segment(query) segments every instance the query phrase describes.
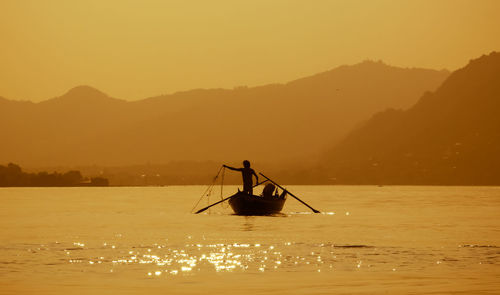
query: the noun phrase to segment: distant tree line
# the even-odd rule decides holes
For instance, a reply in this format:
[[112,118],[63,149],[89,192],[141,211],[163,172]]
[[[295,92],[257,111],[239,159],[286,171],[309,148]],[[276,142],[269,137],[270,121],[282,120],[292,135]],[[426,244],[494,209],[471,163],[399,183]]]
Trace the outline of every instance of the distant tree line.
[[72,170],[65,173],[61,173],[55,172],[51,173],[45,172],[31,173],[23,172],[20,166],[10,163],[6,166],[0,165],[0,187],[60,187],[83,186],[109,186],[108,179],[100,177],[94,177],[89,179],[83,178],[79,170]]

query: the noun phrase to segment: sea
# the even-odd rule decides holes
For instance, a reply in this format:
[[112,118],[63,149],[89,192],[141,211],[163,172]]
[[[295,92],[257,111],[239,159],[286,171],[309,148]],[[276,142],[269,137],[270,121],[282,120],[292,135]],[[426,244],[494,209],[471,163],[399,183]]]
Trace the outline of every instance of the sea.
[[4,188],[0,189],[0,294],[322,294],[500,294],[500,187],[382,186],[287,186],[288,190],[322,213],[314,213],[289,195],[281,214],[270,216],[235,216],[227,204],[218,205],[200,214],[191,213],[237,191],[237,186],[214,187],[207,197],[206,186],[166,186],[158,187]]

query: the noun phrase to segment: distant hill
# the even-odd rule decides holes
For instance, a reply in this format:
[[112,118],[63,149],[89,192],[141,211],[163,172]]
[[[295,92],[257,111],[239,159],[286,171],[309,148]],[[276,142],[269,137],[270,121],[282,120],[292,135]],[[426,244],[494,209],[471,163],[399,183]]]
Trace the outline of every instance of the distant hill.
[[21,167],[12,163],[10,163],[4,166],[0,164],[0,187],[44,187],[85,186],[108,186],[109,184],[108,179],[101,177],[83,178],[80,171],[74,170],[63,173],[54,172],[50,173],[44,171],[36,173],[27,173],[22,171]]
[[132,102],[109,97],[100,91],[87,86],[79,86],[58,97],[39,103],[23,102],[0,99],[0,130],[2,137],[0,148],[0,162],[16,162],[26,167],[86,165],[129,165],[149,163],[166,163],[173,160],[188,160],[239,161],[246,158],[259,162],[309,161],[324,148],[330,146],[360,122],[374,113],[389,107],[406,108],[414,104],[425,91],[434,90],[450,74],[446,71],[394,67],[378,62],[367,61],[356,65],[338,67],[329,71],[283,84],[274,84],[257,87],[238,87],[234,89],[201,89],[154,97]]
[[324,171],[330,183],[404,184],[472,184],[477,185],[500,184],[500,54],[495,52],[471,61],[467,66],[454,72],[435,92],[428,92],[412,107],[406,111],[390,109],[375,115],[362,126],[350,134],[330,151],[324,160]]

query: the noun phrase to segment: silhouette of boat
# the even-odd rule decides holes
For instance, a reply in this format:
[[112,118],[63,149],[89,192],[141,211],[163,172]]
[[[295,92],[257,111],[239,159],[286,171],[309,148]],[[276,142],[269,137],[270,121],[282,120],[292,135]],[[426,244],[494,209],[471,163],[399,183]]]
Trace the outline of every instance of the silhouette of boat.
[[239,191],[229,199],[229,203],[235,214],[240,215],[269,215],[279,213],[282,209],[286,200],[285,196],[283,198],[275,196],[264,197],[253,195],[251,195],[241,191]]
[[[309,208],[315,213],[319,213],[321,212],[315,209],[281,186],[261,173],[258,173],[266,179],[266,180],[253,186],[254,187],[262,184],[266,182],[270,182],[263,188],[262,196],[258,196],[238,190],[236,194],[218,201],[195,212],[196,215],[216,205],[229,200],[229,203],[236,215],[269,215],[279,213],[282,209],[286,200],[286,196],[289,195]],[[279,196],[276,187],[281,188],[282,192]],[[213,184],[206,190],[209,191]],[[199,201],[195,206],[196,207],[198,205]]]

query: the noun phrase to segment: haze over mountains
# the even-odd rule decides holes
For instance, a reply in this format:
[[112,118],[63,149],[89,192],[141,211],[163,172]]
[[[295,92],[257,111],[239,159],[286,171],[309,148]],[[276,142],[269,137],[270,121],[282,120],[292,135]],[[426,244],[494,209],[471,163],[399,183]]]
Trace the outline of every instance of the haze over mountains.
[[150,163],[159,164],[182,160],[232,162],[247,158],[259,162],[279,163],[293,161],[306,162],[330,147],[361,122],[376,112],[389,108],[407,108],[415,103],[424,92],[436,89],[450,73],[446,71],[400,68],[386,65],[380,62],[367,61],[353,66],[342,66],[329,71],[283,84],[274,84],[251,88],[239,87],[232,89],[201,89],[149,98],[133,102],[112,98],[98,90],[87,86],[75,87],[62,96],[38,103],[14,101],[0,98],[0,130],[2,134],[2,143],[0,147],[0,163],[14,162],[26,167],[69,166],[81,165],[120,166]]
[[452,73],[446,81],[434,92],[428,92],[414,106],[407,110],[386,110],[375,115],[365,124],[353,132],[331,150],[324,159],[324,165],[322,174],[326,174],[329,183],[404,184],[440,184],[483,185],[500,184],[500,53],[494,52],[471,61],[466,67]]

